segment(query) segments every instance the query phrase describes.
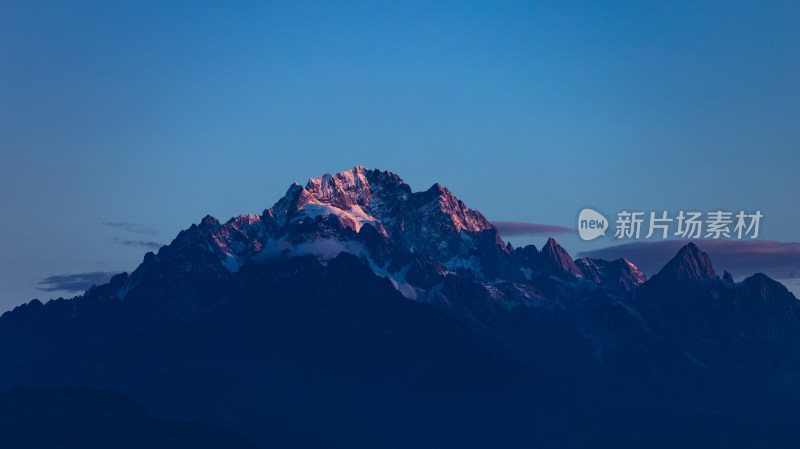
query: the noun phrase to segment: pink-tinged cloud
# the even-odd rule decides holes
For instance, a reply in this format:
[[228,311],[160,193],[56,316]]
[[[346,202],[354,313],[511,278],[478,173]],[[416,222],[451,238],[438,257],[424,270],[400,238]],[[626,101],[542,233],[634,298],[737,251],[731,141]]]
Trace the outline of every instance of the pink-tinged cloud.
[[491,223],[498,231],[501,236],[506,237],[535,236],[573,233],[577,233],[575,229],[553,225],[521,222],[495,221]]
[[[796,279],[800,277],[800,242],[781,242],[765,240],[701,240],[695,242],[699,248],[709,254],[715,270],[720,276],[724,270],[731,272],[737,280],[755,273],[760,272],[778,280]],[[610,260],[622,257],[632,262],[649,276],[658,272],[688,241],[676,240],[627,243],[590,251],[581,252],[578,256],[606,259]]]

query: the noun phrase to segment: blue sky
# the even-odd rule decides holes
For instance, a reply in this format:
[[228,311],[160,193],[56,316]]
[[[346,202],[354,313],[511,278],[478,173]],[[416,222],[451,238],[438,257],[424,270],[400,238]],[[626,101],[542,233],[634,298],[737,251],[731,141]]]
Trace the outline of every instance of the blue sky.
[[[396,172],[418,191],[438,181],[490,219],[573,226],[579,210],[586,206],[612,213],[622,209],[663,210],[761,209],[763,239],[798,242],[800,177],[800,6],[795,2],[529,2],[6,2],[0,4],[0,173],[3,249],[0,253],[0,311],[27,300],[60,295],[39,290],[41,279],[53,275],[133,270],[147,249],[130,241],[168,243],[177,232],[209,213],[221,219],[270,207],[292,182],[361,165]],[[573,254],[607,245],[609,241],[586,244],[568,236],[562,240]],[[102,224],[139,223],[146,234]]]

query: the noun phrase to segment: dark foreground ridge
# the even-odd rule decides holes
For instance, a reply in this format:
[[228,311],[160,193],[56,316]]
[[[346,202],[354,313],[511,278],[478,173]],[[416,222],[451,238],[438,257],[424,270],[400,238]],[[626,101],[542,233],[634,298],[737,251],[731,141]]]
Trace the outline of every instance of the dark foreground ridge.
[[16,386],[90,386],[122,392],[161,420],[205,423],[240,433],[263,447],[431,448],[446,447],[713,447],[794,446],[800,399],[800,302],[780,284],[759,273],[736,283],[729,275],[719,279],[707,255],[690,242],[651,280],[627,260],[574,259],[552,238],[542,249],[505,245],[494,226],[440,185],[415,193],[395,174],[358,167],[291,186],[284,197],[260,215],[243,215],[222,223],[211,216],[183,231],[168,245],[146,256],[135,272],[122,274],[76,298],[27,303],[0,317],[0,390]]
[[118,393],[90,388],[29,388],[17,387],[0,393],[0,447],[21,449],[28,448],[62,448],[111,447],[119,449],[150,448],[154,449],[207,448],[256,449],[256,445],[233,433],[205,425],[157,420],[128,398]]

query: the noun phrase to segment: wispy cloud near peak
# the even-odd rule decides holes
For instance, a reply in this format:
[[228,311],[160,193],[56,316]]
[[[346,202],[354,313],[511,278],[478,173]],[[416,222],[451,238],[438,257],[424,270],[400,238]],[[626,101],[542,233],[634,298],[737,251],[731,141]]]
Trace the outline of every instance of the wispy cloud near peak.
[[59,291],[69,293],[82,292],[94,285],[99,285],[104,284],[119,272],[88,272],[83,273],[56,275],[49,276],[42,279],[36,283],[38,290],[50,292],[55,292]]
[[134,223],[122,222],[114,222],[109,221],[101,223],[101,225],[106,227],[115,228],[128,232],[132,233],[148,235],[157,235],[157,230],[149,226]]
[[114,243],[116,243],[124,246],[145,248],[154,250],[158,250],[163,244],[153,241],[137,240],[129,240],[117,239],[113,239]]
[[560,226],[523,222],[498,221],[494,221],[490,223],[496,227],[501,236],[506,237],[535,236],[561,234],[572,234],[577,233],[575,229]]

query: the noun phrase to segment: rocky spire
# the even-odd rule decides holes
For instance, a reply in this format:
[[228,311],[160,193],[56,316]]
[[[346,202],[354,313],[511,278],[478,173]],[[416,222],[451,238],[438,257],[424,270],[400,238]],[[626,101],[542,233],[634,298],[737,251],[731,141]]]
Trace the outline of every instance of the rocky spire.
[[710,259],[706,253],[701,251],[694,243],[687,243],[677,254],[674,258],[667,263],[657,275],[661,279],[673,279],[695,281],[700,281],[712,279],[716,279],[717,276],[712,266]]

